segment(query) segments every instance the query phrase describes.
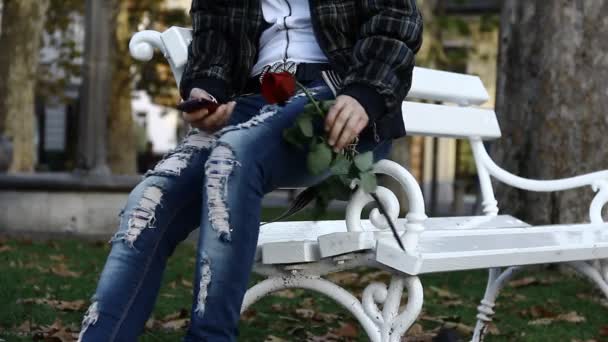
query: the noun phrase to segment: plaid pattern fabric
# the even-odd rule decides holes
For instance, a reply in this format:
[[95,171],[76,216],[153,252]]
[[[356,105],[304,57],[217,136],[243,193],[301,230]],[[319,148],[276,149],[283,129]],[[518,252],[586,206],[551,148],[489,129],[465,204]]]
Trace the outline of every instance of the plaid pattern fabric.
[[[415,55],[422,42],[422,20],[414,0],[309,0],[314,31],[320,46],[327,56],[333,68],[341,78],[344,92],[348,93],[349,86],[363,86],[375,90],[381,97],[383,104],[382,116],[394,116],[401,113],[401,104],[410,88]],[[197,84],[220,95],[238,94],[243,90],[250,71],[257,59],[259,38],[266,25],[262,13],[260,0],[193,0],[191,11],[193,23],[193,40],[189,50],[189,58],[181,84],[182,96]],[[380,119],[380,115],[369,115],[373,120]]]

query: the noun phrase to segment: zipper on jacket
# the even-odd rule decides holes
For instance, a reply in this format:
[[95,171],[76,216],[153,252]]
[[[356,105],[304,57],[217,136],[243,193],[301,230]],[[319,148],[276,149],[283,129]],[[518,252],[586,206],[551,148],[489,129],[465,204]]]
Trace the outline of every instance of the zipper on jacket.
[[377,130],[377,125],[375,120],[373,123],[372,121],[372,125],[374,137],[375,142],[378,143],[380,142],[380,138],[378,133]]
[[290,4],[288,0],[285,0],[286,3],[288,7],[289,11],[288,15],[283,17],[283,23],[285,28],[286,36],[286,44],[284,56],[284,63],[286,63],[288,58],[288,50],[290,42],[289,31],[289,29],[286,22],[286,19],[292,15],[292,9]]

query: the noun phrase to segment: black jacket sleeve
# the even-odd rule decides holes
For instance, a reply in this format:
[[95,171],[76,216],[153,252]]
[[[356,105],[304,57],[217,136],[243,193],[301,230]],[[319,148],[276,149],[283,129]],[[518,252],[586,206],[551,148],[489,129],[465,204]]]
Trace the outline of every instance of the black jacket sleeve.
[[188,51],[188,60],[180,84],[180,93],[183,99],[188,99],[191,89],[196,87],[206,90],[220,102],[225,102],[228,96],[232,71],[230,62],[233,57],[234,47],[229,44],[230,16],[227,6],[220,1],[193,0],[190,12],[193,26],[193,39]]
[[360,38],[355,45],[353,51],[353,65],[348,68],[341,93],[356,98],[366,110],[370,117],[370,121],[374,121],[386,113],[398,111],[410,88],[415,54],[421,46],[423,25],[422,18],[414,0],[387,1],[383,0],[364,0],[359,2],[360,11],[363,15],[361,28],[359,34]]

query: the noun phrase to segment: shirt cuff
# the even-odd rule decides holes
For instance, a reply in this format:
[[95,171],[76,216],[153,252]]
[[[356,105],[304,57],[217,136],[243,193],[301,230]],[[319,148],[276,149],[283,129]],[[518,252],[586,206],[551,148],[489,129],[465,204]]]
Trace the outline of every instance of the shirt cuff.
[[346,86],[340,93],[342,95],[347,95],[354,98],[362,105],[371,121],[374,121],[383,115],[386,110],[386,106],[384,98],[378,92],[374,87],[361,83],[353,83]]
[[204,90],[217,99],[218,103],[226,103],[228,99],[227,96],[226,87],[227,85],[225,81],[217,78],[201,78],[199,79],[193,79],[182,82],[180,86],[180,94],[183,100],[189,100],[191,89],[198,88]]

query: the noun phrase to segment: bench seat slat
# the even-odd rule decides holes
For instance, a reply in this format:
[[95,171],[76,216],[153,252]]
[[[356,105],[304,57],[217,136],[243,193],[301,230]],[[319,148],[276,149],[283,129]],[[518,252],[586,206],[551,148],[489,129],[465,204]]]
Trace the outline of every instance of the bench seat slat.
[[421,234],[419,255],[410,255],[402,252],[394,240],[387,237],[378,240],[376,248],[376,261],[409,274],[415,274],[483,268],[563,262],[568,261],[589,260],[608,257],[608,224],[578,224],[580,225],[539,226],[524,228],[472,231],[437,235]]
[[[376,245],[377,236],[390,236],[390,231],[386,230],[381,231],[374,227],[369,220],[362,220],[362,227],[368,232],[360,236],[347,231],[345,221],[335,220],[329,221],[303,221],[275,223],[260,227],[256,260],[260,260],[265,264],[280,264],[317,261],[324,257],[372,248]],[[457,232],[465,230],[486,229],[527,227],[526,223],[508,215],[485,216],[430,218],[425,221],[424,226],[427,234],[440,233],[447,231]],[[406,221],[401,219],[396,222],[402,228]],[[329,246],[322,254],[320,246]]]

